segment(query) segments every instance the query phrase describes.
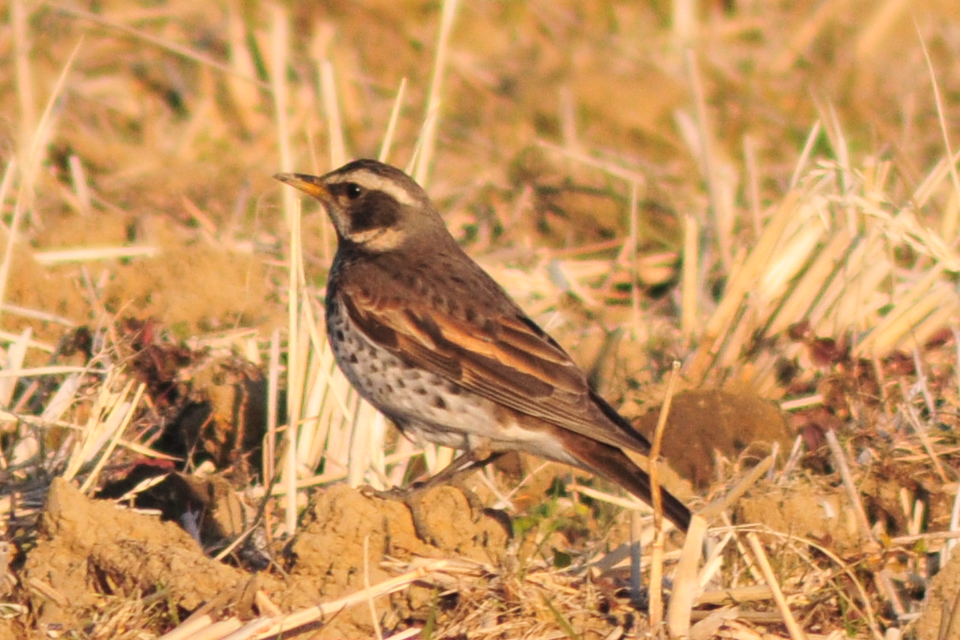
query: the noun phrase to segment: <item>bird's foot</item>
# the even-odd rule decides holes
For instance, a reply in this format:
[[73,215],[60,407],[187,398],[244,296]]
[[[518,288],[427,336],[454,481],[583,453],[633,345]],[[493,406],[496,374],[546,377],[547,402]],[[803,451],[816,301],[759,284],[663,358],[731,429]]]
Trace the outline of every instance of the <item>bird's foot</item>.
[[378,490],[368,485],[364,485],[359,488],[360,493],[366,497],[375,497],[383,500],[404,502],[411,491],[417,489],[413,485],[405,487],[396,486],[383,490]]
[[[447,483],[435,483],[428,480],[403,487],[395,487],[385,490],[376,490],[368,486],[361,488],[361,492],[368,497],[376,497],[380,499],[401,502],[406,505],[410,512],[415,532],[418,538],[427,543],[436,546],[443,546],[433,521],[437,518],[439,503],[435,500],[444,500],[438,496],[434,499],[434,492],[455,491],[462,495],[469,507],[472,523],[478,523],[488,513],[479,497],[474,492],[467,488],[457,479]],[[443,519],[448,523],[451,514],[444,509]]]

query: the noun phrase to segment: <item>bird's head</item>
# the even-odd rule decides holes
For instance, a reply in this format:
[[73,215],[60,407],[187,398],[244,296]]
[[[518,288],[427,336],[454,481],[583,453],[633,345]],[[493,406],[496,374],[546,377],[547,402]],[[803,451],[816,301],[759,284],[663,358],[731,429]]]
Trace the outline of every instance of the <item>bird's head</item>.
[[449,235],[439,215],[424,191],[413,179],[397,168],[374,160],[356,160],[322,176],[285,173],[277,174],[275,178],[314,197],[324,205],[336,229],[339,241],[372,253],[379,253],[394,250],[414,240],[422,241]]

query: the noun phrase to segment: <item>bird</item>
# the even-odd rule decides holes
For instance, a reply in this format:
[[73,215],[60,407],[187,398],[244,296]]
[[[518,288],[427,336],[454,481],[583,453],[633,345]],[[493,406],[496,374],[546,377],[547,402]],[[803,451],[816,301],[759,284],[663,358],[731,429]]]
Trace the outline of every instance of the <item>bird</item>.
[[[624,451],[650,454],[651,443],[590,386],[586,374],[557,342],[532,320],[499,284],[459,246],[425,191],[401,169],[375,160],[360,158],[321,176],[283,172],[273,177],[319,200],[336,229],[337,248],[328,276],[324,303],[327,335],[338,366],[359,394],[393,422],[406,437],[464,450],[437,478],[447,479],[480,467],[510,451],[524,452],[601,476],[650,504],[653,495],[649,476]],[[692,513],[682,501],[661,487],[663,514],[681,530],[687,531]]]

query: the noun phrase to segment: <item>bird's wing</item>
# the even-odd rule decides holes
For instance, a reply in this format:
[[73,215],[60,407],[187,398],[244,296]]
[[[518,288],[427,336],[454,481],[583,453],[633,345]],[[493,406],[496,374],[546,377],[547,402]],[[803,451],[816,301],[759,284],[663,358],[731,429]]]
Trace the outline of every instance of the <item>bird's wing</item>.
[[518,309],[510,313],[490,314],[481,322],[469,322],[433,308],[427,313],[412,305],[401,305],[388,297],[357,295],[343,298],[351,318],[368,337],[413,366],[435,373],[480,396],[524,414],[530,415],[595,440],[645,453],[649,451],[649,442],[591,389],[582,371],[556,342]]

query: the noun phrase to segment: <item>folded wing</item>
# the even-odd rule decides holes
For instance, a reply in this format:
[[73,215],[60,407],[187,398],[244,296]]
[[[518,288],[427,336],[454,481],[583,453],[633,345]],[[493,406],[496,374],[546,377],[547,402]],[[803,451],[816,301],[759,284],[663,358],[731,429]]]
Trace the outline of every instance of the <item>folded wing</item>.
[[480,396],[519,412],[536,417],[581,435],[604,443],[645,453],[649,451],[649,442],[591,389],[583,373],[560,346],[519,310],[512,314],[505,313],[476,322],[470,322],[434,311],[428,315],[411,310],[411,306],[392,303],[390,298],[366,298],[346,299],[347,310],[354,322],[372,339],[412,365],[437,374]]

